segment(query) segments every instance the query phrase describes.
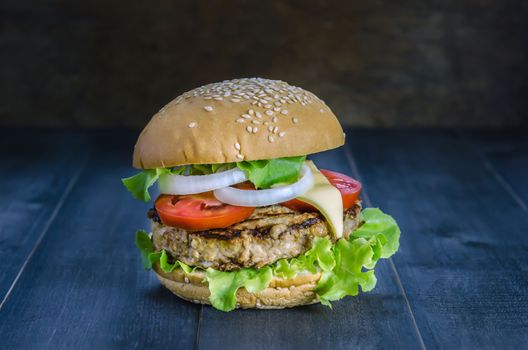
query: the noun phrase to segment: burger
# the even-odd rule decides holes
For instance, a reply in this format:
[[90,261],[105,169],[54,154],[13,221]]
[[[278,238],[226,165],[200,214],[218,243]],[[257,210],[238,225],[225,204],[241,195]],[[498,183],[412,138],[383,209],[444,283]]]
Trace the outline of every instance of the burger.
[[341,298],[372,290],[376,283],[374,269],[379,259],[391,257],[399,247],[400,230],[393,218],[376,208],[363,209],[360,198],[361,184],[347,175],[319,168],[307,157],[312,154],[336,148],[344,144],[345,138],[341,125],[329,107],[313,93],[277,80],[251,78],[224,81],[203,86],[185,93],[171,101],[155,114],[139,136],[133,152],[133,166],[141,172],[121,180],[134,197],[147,202],[151,201],[150,188],[157,183],[159,194],[148,213],[152,233],[140,230],[136,234],[136,244],[140,251],[145,269],[153,270],[162,284],[179,297],[195,303],[209,304],[222,311],[244,308],[275,309],[315,303],[328,304]]

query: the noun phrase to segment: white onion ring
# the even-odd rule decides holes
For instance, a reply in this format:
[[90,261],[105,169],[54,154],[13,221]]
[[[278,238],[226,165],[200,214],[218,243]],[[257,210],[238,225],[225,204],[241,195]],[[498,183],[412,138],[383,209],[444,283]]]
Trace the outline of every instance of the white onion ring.
[[177,195],[194,194],[205,192],[229,186],[243,182],[247,180],[246,174],[241,170],[237,168],[233,168],[233,169],[217,173],[206,175],[191,175],[187,176],[183,175],[176,175],[164,174],[159,177],[158,182],[158,186],[160,193],[165,194]]
[[310,169],[303,163],[302,172],[302,178],[293,184],[270,189],[260,190],[244,190],[231,187],[219,188],[214,191],[214,196],[220,201],[231,205],[253,207],[260,207],[284,202],[295,198],[301,195],[310,189],[313,184],[313,175]]

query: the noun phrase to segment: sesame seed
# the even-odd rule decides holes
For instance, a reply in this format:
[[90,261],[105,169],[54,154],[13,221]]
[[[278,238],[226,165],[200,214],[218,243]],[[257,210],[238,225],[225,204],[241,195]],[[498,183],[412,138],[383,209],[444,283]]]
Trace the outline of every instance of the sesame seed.
[[281,111],[281,114],[286,115],[288,114],[288,110],[285,109]]
[[252,123],[257,125],[260,124],[260,121],[256,120],[252,120]]
[[324,111],[324,109],[322,108],[319,110],[322,114]]
[[244,156],[243,155],[239,153],[240,154],[238,154],[235,156],[239,159],[244,159]]
[[259,112],[255,112],[255,116],[258,118],[262,118],[262,114]]
[[249,109],[248,112],[248,114],[252,116],[253,114],[254,116],[254,110],[253,109]]
[[241,149],[241,147],[239,143],[237,141],[234,145],[235,149],[240,151]]
[[184,278],[184,282],[187,283],[189,283],[190,282],[188,277],[186,275]]
[[267,125],[270,123],[268,121],[263,121],[265,122],[262,124]]
[[243,113],[242,118],[248,119],[251,119],[251,116],[248,114],[244,114]]
[[275,104],[273,105],[277,106],[281,106],[281,103],[277,101],[273,103]]
[[296,124],[297,122],[298,124],[298,118],[294,118],[296,117],[292,118],[292,122]]
[[273,128],[273,133],[275,133],[275,135],[278,131],[278,127],[276,125],[274,129]]
[[269,116],[272,116],[273,115],[273,111],[271,110],[266,110],[265,113],[266,114]]
[[213,107],[209,106],[204,106],[204,109],[209,112],[211,112],[213,109]]
[[268,127],[268,131],[271,132],[273,131],[273,126],[271,125],[269,126]]
[[253,131],[252,129],[253,134],[257,133],[258,129],[258,127],[253,127]]
[[236,120],[236,122],[241,123],[245,122],[245,119],[241,118],[240,118]]
[[205,101],[206,100],[209,100],[213,98],[210,96],[204,96]]
[[264,108],[268,109],[272,108],[272,105],[268,104],[266,104],[265,103]]
[[221,97],[215,97],[214,99],[220,101],[224,99]]
[[284,137],[285,133],[286,132],[280,132],[279,135],[279,137]]
[[234,103],[236,103],[240,102],[240,99],[232,98],[230,101]]
[[250,104],[255,105],[259,102],[255,101],[254,101]]
[[197,126],[197,123],[196,122],[192,122],[188,124],[189,129],[190,128],[193,128]]
[[274,139],[272,135],[269,135],[268,137],[268,141],[271,143],[275,142],[274,141]]
[[281,108],[279,107],[274,107],[273,110],[277,112],[281,110]]
[[273,117],[272,120],[272,122],[275,122],[273,123],[277,122],[277,117]]
[[251,133],[253,129],[252,128],[251,126],[247,126],[246,129],[248,133]]

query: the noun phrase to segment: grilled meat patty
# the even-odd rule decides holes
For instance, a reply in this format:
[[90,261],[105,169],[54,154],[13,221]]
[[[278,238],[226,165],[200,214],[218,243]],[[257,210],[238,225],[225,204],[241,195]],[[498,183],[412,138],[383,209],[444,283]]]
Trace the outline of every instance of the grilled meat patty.
[[[254,267],[258,268],[271,264],[280,259],[298,256],[311,248],[315,236],[331,238],[328,224],[323,216],[317,212],[300,213],[280,205],[269,206],[257,208],[251,216],[244,221],[223,229],[214,229],[202,231],[189,231],[179,228],[162,225],[154,210],[148,213],[151,220],[154,246],[158,250],[164,249],[174,258],[188,265],[227,271],[247,267]],[[344,212],[344,236],[348,239],[350,232],[358,226],[361,204],[358,200],[354,206]]]

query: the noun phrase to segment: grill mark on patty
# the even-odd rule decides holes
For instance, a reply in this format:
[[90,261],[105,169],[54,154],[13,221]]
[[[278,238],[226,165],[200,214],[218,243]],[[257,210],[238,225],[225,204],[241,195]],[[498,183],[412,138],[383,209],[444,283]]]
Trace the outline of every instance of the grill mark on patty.
[[310,218],[300,223],[295,224],[291,225],[288,226],[288,229],[305,229],[310,227],[322,221],[320,218],[316,217],[314,218]]
[[244,231],[254,237],[264,237],[268,235],[273,225],[269,225],[268,227],[260,227],[257,229],[247,229],[239,230],[231,229],[198,231],[188,232],[192,235],[200,236],[206,238],[211,238],[226,241],[237,238],[241,236]]
[[[191,231],[152,222],[153,240],[156,250],[165,249],[170,256],[191,266],[210,267],[223,271],[229,271],[247,267],[259,268],[271,264],[279,259],[297,256],[311,248],[314,237],[323,237],[327,236],[334,242],[334,237],[328,235],[330,228],[323,216],[319,212],[302,213],[278,205],[266,207],[256,208],[255,212],[246,220],[228,227],[201,231]],[[360,201],[357,205],[345,211],[343,216],[345,229],[351,233],[359,224]],[[344,238],[348,239],[348,234],[344,232]]]
[[[252,236],[263,238],[268,236],[272,227],[278,224],[277,223],[273,223],[266,226],[262,226],[257,228],[252,228],[236,229],[232,228],[218,229],[213,229],[201,231],[189,231],[190,234],[207,238],[220,239],[218,240],[226,241],[240,237],[244,231]],[[246,219],[243,223],[248,224],[254,223],[266,218],[291,217],[298,215],[298,213],[293,211],[286,212],[270,213],[265,208],[260,212],[252,214],[251,219]],[[286,231],[291,230],[306,229],[323,221],[321,220],[319,212],[309,212],[318,216],[310,218],[299,223],[287,225]],[[152,220],[162,225],[162,223],[155,207],[148,209],[147,216]],[[358,204],[354,204],[353,206],[345,210],[344,215],[348,215],[355,214],[360,206]]]
[[[232,228],[222,229],[214,229],[202,231],[198,231],[188,232],[192,235],[200,236],[206,238],[214,238],[225,241],[233,239],[241,236],[243,232],[254,237],[264,238],[269,236],[272,227],[273,227],[282,223],[273,222],[263,226],[259,226],[256,228],[250,228],[236,229]],[[286,226],[284,231],[287,232],[292,230],[307,229],[323,221],[318,217],[311,217],[299,223],[289,224],[282,224]],[[292,213],[288,213],[286,214],[280,214],[280,216],[290,216],[292,217],[298,214]],[[245,224],[259,221],[261,219],[255,219],[253,220],[245,220]]]

